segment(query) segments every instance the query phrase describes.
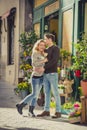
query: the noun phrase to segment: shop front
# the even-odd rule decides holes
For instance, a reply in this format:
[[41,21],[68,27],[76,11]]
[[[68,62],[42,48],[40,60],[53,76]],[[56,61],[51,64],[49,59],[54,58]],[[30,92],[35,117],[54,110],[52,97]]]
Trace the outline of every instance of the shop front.
[[80,34],[85,31],[86,32],[87,32],[86,28],[87,24],[86,25],[87,21],[86,12],[87,0],[66,0],[41,0],[43,1],[38,0],[34,0],[33,18],[33,21],[34,29],[37,34],[40,38],[43,38],[44,34],[44,33],[49,32],[54,34],[56,39],[56,43],[59,47],[64,49],[72,53],[73,55],[75,52],[74,45],[71,43],[76,42],[78,41],[76,40],[80,38]]
[[[45,33],[49,32],[54,34],[56,39],[56,44],[61,48],[71,53],[71,55],[75,55],[76,53],[75,47],[73,43],[77,43],[78,39],[80,39],[81,40],[83,32],[87,33],[87,14],[86,16],[87,8],[87,0],[46,0],[42,0],[42,4],[39,0],[34,0],[34,4],[33,15],[34,13],[33,21],[34,29],[37,34],[38,34],[39,38],[43,38],[44,34]],[[77,100],[78,96],[78,88],[80,84],[79,83],[80,79],[77,80],[79,81],[75,80],[74,88],[73,86],[73,91],[76,97]],[[63,63],[63,67],[67,68],[71,67],[71,58],[69,64],[66,65],[65,67]],[[74,74],[73,77],[74,79]],[[75,87],[75,91],[74,89]]]

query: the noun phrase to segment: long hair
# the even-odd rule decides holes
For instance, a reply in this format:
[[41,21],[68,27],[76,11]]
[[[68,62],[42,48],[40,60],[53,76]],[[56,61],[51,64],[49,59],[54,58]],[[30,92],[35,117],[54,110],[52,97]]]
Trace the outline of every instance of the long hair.
[[42,42],[46,43],[45,42],[43,39],[41,39],[37,41],[34,45],[33,50],[32,48],[32,53],[36,52],[34,51],[39,51],[38,48],[39,44]]

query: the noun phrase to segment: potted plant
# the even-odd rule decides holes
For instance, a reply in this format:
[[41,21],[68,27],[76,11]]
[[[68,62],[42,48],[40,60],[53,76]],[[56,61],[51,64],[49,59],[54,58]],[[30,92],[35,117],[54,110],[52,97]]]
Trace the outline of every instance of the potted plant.
[[64,49],[60,49],[60,58],[62,63],[62,67],[66,67],[69,63],[70,65],[71,53],[70,52]]
[[73,105],[73,110],[74,111],[70,112],[69,117],[69,122],[72,123],[76,123],[81,121],[81,103],[79,102],[75,102]]
[[33,31],[25,32],[21,33],[19,38],[20,46],[20,68],[19,66],[20,70],[23,70],[20,72],[23,72],[22,75],[24,81],[25,77],[29,79],[30,79],[32,71],[31,60],[31,58],[32,48],[35,42],[37,41],[38,37],[35,32],[36,31],[31,30]]
[[30,86],[28,82],[27,81],[23,81],[19,83],[18,83],[17,87],[20,93],[22,99],[28,95],[29,93],[29,88]]
[[74,70],[76,76],[81,77],[81,85],[84,97],[85,96],[87,96],[87,38],[84,34],[81,40],[76,43],[78,44],[75,44],[76,51],[76,55],[73,57],[74,61],[74,62],[71,68]]

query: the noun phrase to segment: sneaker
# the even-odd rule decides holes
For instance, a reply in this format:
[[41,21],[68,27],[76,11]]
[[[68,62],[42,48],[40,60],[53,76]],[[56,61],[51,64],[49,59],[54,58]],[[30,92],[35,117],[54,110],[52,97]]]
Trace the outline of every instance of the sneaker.
[[43,111],[42,113],[37,115],[37,117],[39,117],[50,116],[50,112],[48,111]]
[[60,112],[56,112],[54,116],[51,117],[54,118],[60,118],[61,117],[61,113]]

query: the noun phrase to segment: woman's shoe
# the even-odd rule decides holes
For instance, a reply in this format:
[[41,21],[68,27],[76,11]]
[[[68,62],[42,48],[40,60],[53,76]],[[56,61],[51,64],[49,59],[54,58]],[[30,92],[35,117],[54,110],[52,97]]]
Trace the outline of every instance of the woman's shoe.
[[29,106],[29,111],[28,115],[32,117],[35,117],[34,111],[33,113],[35,107],[33,106]]
[[20,104],[16,104],[16,106],[18,113],[22,115],[24,113],[22,111],[23,107],[24,107],[28,104],[25,104],[24,102]]

